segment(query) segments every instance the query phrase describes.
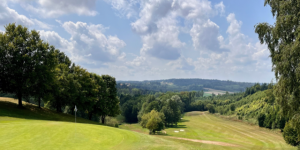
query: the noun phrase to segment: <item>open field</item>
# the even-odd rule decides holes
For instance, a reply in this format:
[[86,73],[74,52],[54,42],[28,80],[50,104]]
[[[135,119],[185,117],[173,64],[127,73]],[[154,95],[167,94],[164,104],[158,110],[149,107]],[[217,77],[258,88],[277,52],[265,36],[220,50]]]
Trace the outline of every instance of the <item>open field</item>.
[[116,128],[100,125],[98,123],[80,118],[76,119],[79,123],[74,124],[74,116],[64,114],[60,114],[47,109],[40,109],[33,105],[25,103],[25,109],[17,109],[16,100],[5,98],[0,98],[0,150],[19,149],[76,149],[188,149],[186,146],[174,141],[172,141],[158,137]]
[[[181,121],[176,128],[170,128],[166,129],[167,134],[166,136],[158,135],[167,139],[171,139],[177,142],[193,145],[201,149],[297,149],[293,147],[286,144],[281,134],[277,131],[273,131],[253,125],[250,125],[242,122],[227,120],[210,114],[206,112],[190,112],[185,114],[184,118]],[[149,132],[145,129],[142,129],[139,125],[135,124],[131,125],[127,124],[120,127],[122,128],[147,134]]]
[[[204,93],[205,91],[204,96],[211,96],[213,92],[215,94],[217,94],[215,95],[221,94],[221,95],[226,93],[226,91],[213,89],[209,88],[203,88],[205,89]],[[235,92],[229,92],[231,94]]]

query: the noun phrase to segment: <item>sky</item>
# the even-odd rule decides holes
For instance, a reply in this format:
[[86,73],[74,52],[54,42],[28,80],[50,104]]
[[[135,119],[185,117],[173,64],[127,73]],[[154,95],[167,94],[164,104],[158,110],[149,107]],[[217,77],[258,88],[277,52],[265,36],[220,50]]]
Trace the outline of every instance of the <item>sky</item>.
[[5,31],[5,25],[12,23],[21,24],[32,30],[38,30],[42,39],[65,53],[75,64],[100,75],[108,74],[119,80],[151,80],[177,78],[194,78],[228,80],[247,82],[270,82],[274,77],[269,51],[266,45],[260,44],[254,27],[257,23],[266,22],[273,25],[275,21],[273,17],[269,6],[264,6],[264,0],[228,0],[224,1],[216,0],[83,0],[1,0],[0,7],[0,33]]

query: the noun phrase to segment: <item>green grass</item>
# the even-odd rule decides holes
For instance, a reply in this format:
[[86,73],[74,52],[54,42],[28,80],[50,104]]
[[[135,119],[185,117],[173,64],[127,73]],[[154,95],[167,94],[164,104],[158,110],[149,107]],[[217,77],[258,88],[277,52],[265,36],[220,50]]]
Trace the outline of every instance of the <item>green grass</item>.
[[[40,109],[33,105],[25,103],[25,109],[18,109],[15,100],[8,98],[0,98],[0,149],[59,149],[297,149],[286,144],[283,139],[281,133],[256,126],[246,124],[246,123],[224,119],[217,116],[202,112],[192,112],[186,113],[184,117],[177,127],[166,129],[167,135],[148,135],[148,130],[142,128],[137,124],[125,124],[120,126],[120,128],[115,128],[101,125],[98,123],[81,118],[77,118],[78,123],[74,124],[74,116],[55,112],[47,109]],[[175,138],[183,138],[227,143],[236,145],[236,147],[204,143],[180,139]],[[174,131],[178,131],[181,129],[185,130],[176,134]]]
[[[205,144],[194,142],[178,140],[173,140],[185,144],[193,145],[202,149],[297,149],[293,147],[286,144],[280,132],[270,130],[265,128],[261,128],[255,125],[250,125],[246,123],[237,121],[233,121],[228,119],[224,119],[206,112],[190,112],[185,114],[185,115],[181,122],[179,123],[177,128],[167,128],[165,131],[167,132],[167,136],[160,136],[166,139],[171,139],[168,137],[176,137],[202,140],[223,142],[238,145],[238,147],[222,146],[210,144]],[[136,124],[127,125],[121,125],[120,128],[137,131],[144,133],[149,132]],[[179,134],[173,131],[180,131]],[[185,130],[182,133],[180,130],[181,129]]]
[[0,150],[13,149],[70,149],[188,149],[186,146],[179,143],[158,137],[116,128],[100,125],[101,124],[80,118],[76,119],[79,123],[74,124],[74,116],[59,113],[46,109],[40,109],[33,105],[25,103],[25,109],[17,109],[16,100],[5,98],[0,98]]

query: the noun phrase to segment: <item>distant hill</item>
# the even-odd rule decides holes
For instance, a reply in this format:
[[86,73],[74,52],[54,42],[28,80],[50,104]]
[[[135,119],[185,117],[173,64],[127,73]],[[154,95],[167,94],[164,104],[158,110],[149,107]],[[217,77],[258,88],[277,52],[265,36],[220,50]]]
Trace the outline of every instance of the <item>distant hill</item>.
[[117,83],[118,88],[136,88],[146,90],[163,92],[170,91],[194,91],[207,90],[204,88],[207,88],[226,91],[232,92],[236,92],[245,91],[246,88],[254,85],[254,83],[244,82],[238,82],[212,79],[167,79],[165,80],[156,80],[134,81],[117,81],[118,85]]

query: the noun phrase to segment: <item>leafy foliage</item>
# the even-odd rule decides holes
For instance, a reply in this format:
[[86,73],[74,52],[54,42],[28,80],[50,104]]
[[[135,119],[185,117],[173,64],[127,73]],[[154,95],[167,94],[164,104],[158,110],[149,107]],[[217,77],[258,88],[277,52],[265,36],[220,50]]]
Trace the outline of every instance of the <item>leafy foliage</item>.
[[156,131],[162,131],[160,130],[164,129],[164,120],[165,118],[163,113],[160,113],[155,110],[150,111],[152,112],[143,115],[142,118],[141,123],[140,123],[143,128],[146,128],[150,130],[149,134],[154,133],[154,135]]
[[[16,95],[19,100],[19,106],[22,107],[22,98],[34,95],[40,98],[45,95],[45,91],[49,87],[46,85],[53,81],[54,74],[54,70],[56,63],[54,55],[54,47],[42,41],[38,32],[34,30],[28,31],[27,28],[20,25],[16,26],[14,23],[6,26],[5,29],[6,29],[5,33],[0,32],[0,88],[2,92],[8,93],[12,93]],[[40,85],[41,89],[37,89]]]
[[299,145],[299,140],[298,136],[297,131],[292,125],[291,122],[288,122],[283,130],[283,136],[286,142],[291,145],[295,146]]

